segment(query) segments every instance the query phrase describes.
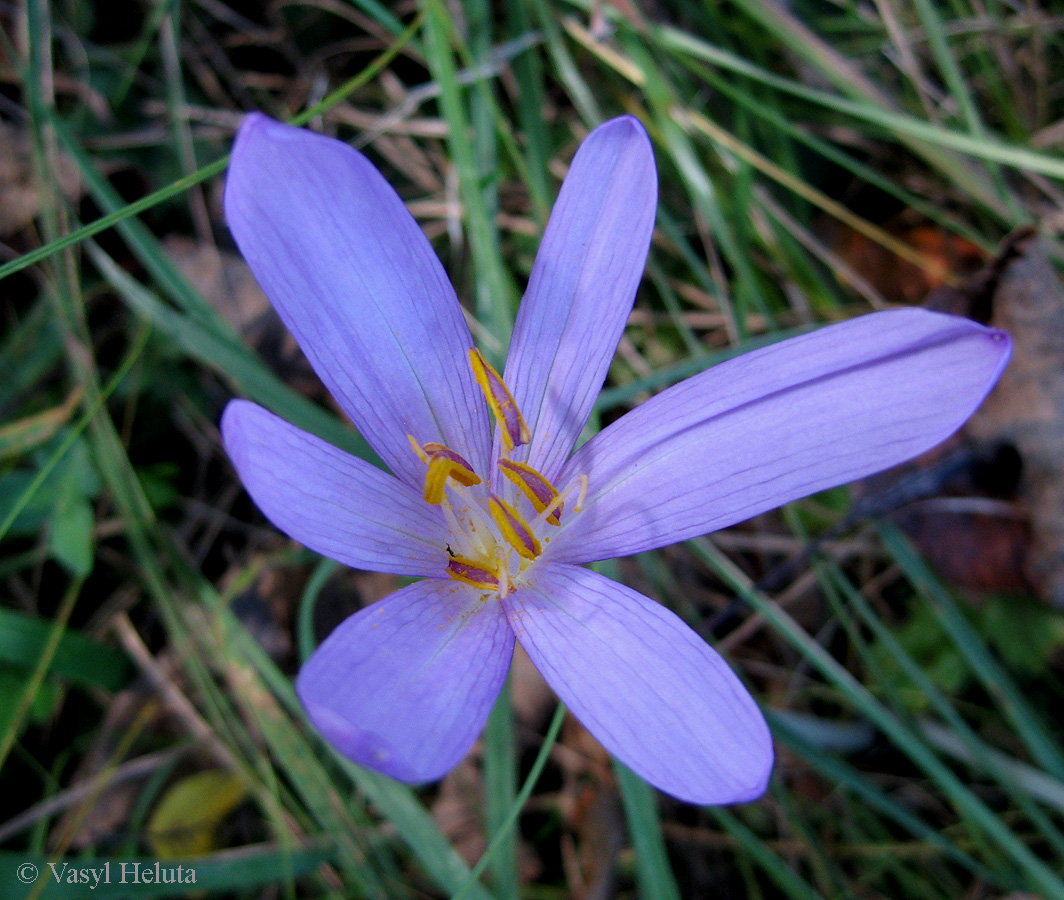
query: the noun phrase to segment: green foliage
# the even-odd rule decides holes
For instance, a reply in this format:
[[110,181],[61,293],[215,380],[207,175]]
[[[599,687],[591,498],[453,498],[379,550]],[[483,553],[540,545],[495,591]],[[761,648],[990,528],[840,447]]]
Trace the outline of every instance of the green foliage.
[[1064,619],[1058,611],[1024,597],[993,595],[973,611],[978,633],[986,637],[987,641],[1008,667],[1019,674],[1039,679],[1052,669],[1053,658],[1064,646]]
[[[195,860],[199,896],[548,898],[580,894],[602,864],[618,897],[1064,897],[1064,742],[1059,675],[1064,618],[1026,597],[958,598],[893,529],[833,532],[851,508],[848,490],[833,491],[723,535],[616,564],[616,574],[673,606],[692,626],[714,634],[768,709],[781,757],[769,796],[737,810],[678,810],[625,769],[599,765],[559,706],[548,724],[521,720],[516,703],[500,700],[462,789],[480,843],[460,844],[437,787],[416,791],[339,759],[307,724],[292,689],[292,669],[321,636],[321,624],[368,600],[382,586],[290,548],[249,507],[218,445],[217,418],[228,396],[244,395],[367,460],[373,452],[329,407],[282,340],[224,262],[218,280],[179,264],[172,237],[229,249],[218,203],[230,141],[242,111],[254,108],[334,133],[363,147],[415,209],[465,300],[477,341],[491,358],[502,359],[515,309],[563,170],[584,133],[606,117],[629,111],[646,124],[657,152],[661,200],[648,275],[593,423],[725,358],[933,287],[944,261],[905,230],[913,221],[983,251],[1060,208],[1061,39],[1033,9],[1005,4],[734,2],[596,3],[572,0],[322,4],[122,3],[120,16],[102,3],[29,0],[18,46],[4,38],[10,72],[1,160],[29,210],[3,234],[5,310],[0,336],[0,758],[4,791],[22,804],[0,823],[0,897],[84,898],[85,885],[18,883],[17,864],[84,866],[148,861],[150,825],[198,818],[199,849],[225,846]],[[811,535],[825,541],[771,598],[758,583],[801,554]],[[218,772],[208,803],[164,786],[199,785]],[[185,896],[174,889],[139,885],[136,897]],[[863,267],[874,252],[889,260],[885,279]],[[91,897],[129,896],[112,883]]]

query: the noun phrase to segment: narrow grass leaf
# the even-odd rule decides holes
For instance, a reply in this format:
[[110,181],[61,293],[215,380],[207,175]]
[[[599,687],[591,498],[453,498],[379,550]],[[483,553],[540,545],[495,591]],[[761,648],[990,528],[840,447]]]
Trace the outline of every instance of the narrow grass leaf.
[[777,854],[761,839],[731,812],[723,807],[707,808],[708,815],[736,839],[745,857],[751,860],[762,869],[786,896],[795,900],[823,900],[822,895],[816,891],[800,876],[793,869],[791,865]]
[[1056,743],[1050,739],[1037,714],[1013,680],[987,649],[985,644],[959,609],[947,591],[923,561],[916,555],[908,541],[892,526],[882,525],[881,534],[885,545],[911,582],[927,602],[958,650],[967,662],[972,673],[995,700],[1001,711],[1024,743],[1034,760],[1056,779],[1064,782],[1064,754]]
[[424,0],[426,37],[425,42],[430,67],[440,87],[440,105],[448,127],[448,145],[457,169],[462,206],[472,252],[477,299],[477,317],[503,347],[508,342],[516,306],[516,290],[502,262],[497,229],[485,203],[478,170],[476,151],[451,49],[453,24],[441,0]]
[[[141,199],[128,204],[116,203],[109,213],[97,220],[47,242],[42,246],[0,266],[0,280],[138,215],[223,172],[230,161],[227,155],[204,166],[194,173],[179,179]],[[415,36],[421,25],[420,14],[411,23],[400,36],[363,70],[345,82],[316,104],[292,118],[292,124],[301,125],[340,102],[387,67],[391,62]],[[81,145],[69,134],[64,122],[54,115],[50,121],[68,152],[78,156]]]
[[[840,570],[828,564],[818,565],[818,571],[827,575],[821,579],[828,597],[866,663],[869,672],[879,668],[849,611],[853,610],[886,651],[893,662],[948,726],[948,730],[965,749],[977,768],[993,777],[1019,808],[1028,816],[1059,855],[1064,859],[1064,837],[1046,815],[1033,803],[1032,799],[1013,778],[1011,770],[998,765],[997,760],[931,678],[916,662]],[[902,695],[896,688],[884,692],[889,700]],[[904,709],[897,709],[899,716],[906,714]],[[840,591],[845,602],[845,609],[839,597]],[[895,699],[894,706],[900,706]]]
[[621,795],[629,834],[635,851],[636,874],[640,897],[644,900],[680,900],[681,895],[669,862],[656,803],[656,793],[646,782],[617,760],[613,765]]
[[516,750],[510,682],[508,678],[493,707],[484,732],[484,784],[487,830],[489,834],[504,835],[492,861],[491,869],[497,896],[503,900],[517,900],[520,892],[517,864],[517,832],[505,827],[508,813],[515,802],[517,793]]
[[30,673],[7,721],[7,728],[0,736],[0,769],[6,760],[50,668],[66,631],[68,622],[81,591],[83,579],[74,578],[69,584],[61,600]]
[[83,394],[80,388],[75,388],[61,404],[38,413],[27,416],[0,427],[0,461],[20,456],[45,443],[55,436],[61,428],[69,422],[81,401]]
[[1011,859],[1017,871],[1033,889],[1043,891],[1046,897],[1064,899],[1064,881],[1029,848],[1024,841],[927,747],[924,741],[888,710],[852,675],[786,613],[753,587],[749,579],[705,538],[686,542],[694,553],[736,589],[751,606],[858,710],[876,724],[939,788],[971,826],[981,830],[989,843]]
[[172,339],[188,356],[232,381],[243,395],[262,404],[292,423],[313,433],[346,451],[378,465],[380,460],[359,434],[279,380],[240,339],[226,329],[205,324],[200,317],[179,311],[165,303],[155,294],[126,273],[94,243],[88,243],[87,250],[98,270],[130,307],[149,321],[158,331]]
[[1002,878],[1000,874],[978,861],[939,829],[924,822],[909,809],[907,805],[892,798],[865,774],[847,763],[837,755],[811,743],[795,729],[789,717],[780,712],[768,708],[765,713],[775,737],[784,742],[833,783],[854,794],[862,803],[875,810],[919,840],[933,846],[947,858],[962,865],[975,876],[1006,889],[1017,885]]
[[[317,806],[322,803],[333,804],[338,786],[328,780],[328,773],[320,768],[304,734],[312,732],[296,696],[290,677],[283,674],[227,608],[223,607],[213,589],[204,581],[199,581],[195,594],[217,615],[227,656],[240,660],[246,672],[255,676],[246,682],[254,690],[244,700],[251,710],[264,710],[270,714],[262,723],[269,726],[271,738],[278,742],[278,757],[294,767],[297,762],[306,769],[307,796]],[[392,825],[428,875],[445,890],[455,890],[466,881],[469,869],[441,832],[432,817],[409,787],[370,770],[358,766],[335,753],[331,753],[337,766],[345,773],[347,780],[361,792]],[[492,894],[478,885],[472,896],[477,900],[492,900]],[[332,833],[323,823],[326,833]]]
[[680,30],[662,26],[656,33],[657,38],[665,45],[735,73],[749,77],[761,83],[878,127],[901,138],[913,138],[926,145],[921,154],[944,173],[959,188],[963,188],[1006,222],[1013,220],[984,179],[973,177],[969,167],[958,167],[956,158],[946,158],[933,152],[938,149],[957,151],[985,160],[997,161],[1016,168],[1064,178],[1064,161],[1053,156],[1002,142],[992,138],[974,137],[863,101],[855,101],[772,74],[729,52]]
[[566,711],[565,705],[559,702],[548,728],[542,745],[518,794],[499,832],[495,833],[485,852],[469,874],[468,878],[459,890],[452,896],[451,900],[464,900],[468,897],[475,897],[480,887],[477,881],[485,869],[506,839],[509,832],[516,827],[518,819],[536,784],[560,732]]

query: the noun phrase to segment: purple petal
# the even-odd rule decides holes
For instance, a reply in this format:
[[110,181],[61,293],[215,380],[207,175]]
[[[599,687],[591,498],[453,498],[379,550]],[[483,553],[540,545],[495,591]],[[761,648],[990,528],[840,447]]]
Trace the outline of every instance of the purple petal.
[[604,747],[651,784],[689,803],[722,804],[754,799],[764,792],[773,762],[772,741],[760,709],[721,657],[669,610],[632,590],[586,569],[543,562],[533,583],[502,601],[519,641],[556,693]]
[[267,518],[280,530],[319,553],[353,567],[407,575],[441,575],[446,565],[446,530],[440,511],[426,504],[418,491],[373,465],[344,452],[250,402],[236,399],[227,405],[221,424],[224,445],[246,489]]
[[366,439],[396,475],[414,486],[424,480],[424,467],[407,442],[410,433],[420,442],[436,441],[451,447],[484,472],[490,440],[486,407],[472,376],[467,351],[473,346],[459,303],[428,241],[391,187],[361,154],[341,142],[273,121],[258,114],[247,117],[236,140],[226,186],[225,204],[228,223],[249,266],[324,383]]
[[917,455],[948,437],[968,418],[992,387],[1009,359],[1009,337],[965,319],[914,309],[870,314],[735,358],[670,388],[620,419],[583,446],[569,461],[558,483],[564,484],[578,472],[588,475],[589,490],[584,513],[552,542],[551,557],[566,562],[583,562],[640,552],[719,529],[808,494],[866,476]]
[[482,592],[450,580],[429,579],[404,588],[347,619],[327,638],[302,668],[297,680],[296,690],[312,722],[338,751],[361,764],[406,782],[430,781],[441,777],[461,760],[481,730],[507,674],[514,643],[513,633],[496,602],[482,600]]
[[641,124],[631,116],[612,120],[594,130],[582,144],[574,158],[549,221],[515,325],[504,375],[533,434],[528,448],[513,455],[552,477],[570,452],[591,411],[626,322],[643,270],[654,222],[656,202],[656,176],[651,145]]

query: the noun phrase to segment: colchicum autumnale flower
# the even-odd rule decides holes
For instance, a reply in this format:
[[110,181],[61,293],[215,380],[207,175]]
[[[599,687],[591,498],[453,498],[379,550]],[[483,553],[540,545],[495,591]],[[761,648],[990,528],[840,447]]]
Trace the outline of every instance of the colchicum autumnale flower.
[[327,444],[247,400],[230,402],[222,421],[224,444],[248,492],[274,525],[312,549],[352,567],[423,578],[347,619],[319,647],[298,675],[297,691],[311,720],[340,753],[408,783],[438,779],[460,761],[482,728],[519,642],[566,705],[609,751],[657,788],[691,803],[727,803],[757,798],[765,788],[774,759],[770,734],[755,702],[719,655],[665,607],[580,565],[655,548],[719,529],[805,495],[864,476],[913,456],[948,437],[970,415],[996,380],[1010,353],[1008,337],[969,321],[913,309],[871,314],[748,353],[664,390],[572,452],[607,372],[641,278],[656,213],[656,174],[649,138],[635,118],[618,118],[592,131],[573,159],[537,255],[501,377],[474,349],[462,309],[429,243],[392,188],[361,154],[342,143],[252,114],[238,133],[224,198],[229,225],[251,269],[322,380],[392,474]]

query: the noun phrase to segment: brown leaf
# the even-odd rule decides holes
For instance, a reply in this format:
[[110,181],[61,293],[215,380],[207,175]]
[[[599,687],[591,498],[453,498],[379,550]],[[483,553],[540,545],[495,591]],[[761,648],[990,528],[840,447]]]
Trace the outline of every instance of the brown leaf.
[[944,497],[913,504],[900,511],[894,518],[920,549],[922,554],[950,583],[973,590],[1023,592],[1031,589],[1023,573],[1029,538],[1029,529],[1024,511],[1014,503],[979,497]]
[[873,286],[880,295],[894,303],[919,303],[932,291],[941,287],[952,277],[973,272],[984,263],[985,255],[981,249],[971,242],[936,226],[924,223],[913,225],[902,217],[883,223],[883,230],[920,252],[926,265],[921,267],[898,257],[894,252],[864,235],[833,220],[828,227],[829,241],[834,251]]
[[555,700],[553,692],[521,646],[517,643],[514,653],[510,676],[513,709],[515,715],[520,722],[534,728],[544,724],[554,705]]
[[1029,531],[1026,509],[1016,498],[1019,462],[1015,449],[994,442],[978,443],[964,430],[959,435],[912,460],[862,480],[854,485],[855,505],[846,519],[849,523],[865,517],[876,518],[887,516],[903,529],[949,583],[976,591],[1031,591],[1023,571]]
[[171,236],[164,241],[164,246],[182,273],[221,315],[231,327],[254,344],[258,332],[272,315],[272,309],[266,296],[259,286],[247,265],[239,255],[218,249],[211,245],[180,236]]
[[968,426],[970,434],[988,442],[1006,441],[1015,447],[1023,464],[1018,494],[1030,514],[1031,540],[1024,561],[1024,571],[1042,598],[1058,606],[1064,606],[1064,452],[1064,322],[1064,289],[1040,239],[1032,237],[1016,243],[1014,259],[1004,268],[992,297],[990,323],[1010,333],[1014,343],[1013,357],[998,385]]
[[236,253],[218,249],[213,245],[178,236],[172,236],[164,240],[164,245],[183,275],[235,331],[239,333],[256,351],[266,364],[281,380],[306,396],[331,401],[300,349],[261,289],[244,260]]
[[[34,176],[31,139],[27,132],[8,123],[0,122],[0,235],[9,235],[30,223],[40,210],[40,198]],[[76,165],[67,155],[60,155],[55,172],[50,174],[56,181],[61,192],[71,201],[76,201],[81,195],[80,176]]]
[[483,796],[483,783],[473,759],[469,756],[444,778],[436,798],[431,805],[432,816],[450,844],[469,865],[474,865],[486,849],[487,843],[482,824]]

